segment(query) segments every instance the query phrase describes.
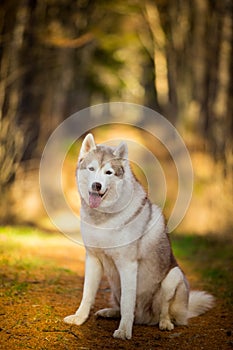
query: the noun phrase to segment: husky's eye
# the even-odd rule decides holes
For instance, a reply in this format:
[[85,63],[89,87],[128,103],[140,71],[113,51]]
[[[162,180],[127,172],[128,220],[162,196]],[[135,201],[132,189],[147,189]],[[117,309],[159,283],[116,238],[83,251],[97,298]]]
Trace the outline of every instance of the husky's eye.
[[107,172],[106,170],[106,175],[112,175],[114,173],[110,170],[108,170]]
[[90,171],[94,171],[95,170],[94,167],[89,167],[88,170]]

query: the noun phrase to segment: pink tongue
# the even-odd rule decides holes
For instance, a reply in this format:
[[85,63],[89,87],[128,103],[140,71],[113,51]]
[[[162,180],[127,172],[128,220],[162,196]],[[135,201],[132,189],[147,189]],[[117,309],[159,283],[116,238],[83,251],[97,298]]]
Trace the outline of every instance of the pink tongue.
[[100,205],[101,201],[101,196],[96,193],[90,193],[89,196],[89,204],[91,208],[96,208]]

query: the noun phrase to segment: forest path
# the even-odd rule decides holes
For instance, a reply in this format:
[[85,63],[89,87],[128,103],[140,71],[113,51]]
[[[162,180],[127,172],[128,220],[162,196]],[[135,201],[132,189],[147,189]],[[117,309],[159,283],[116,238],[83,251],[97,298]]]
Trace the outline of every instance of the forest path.
[[[110,296],[110,291],[105,278],[101,283],[94,307],[88,321],[80,327],[67,325],[63,321],[64,317],[74,312],[78,306],[82,296],[84,269],[85,252],[83,247],[72,242],[62,235],[52,234],[47,234],[27,228],[25,233],[23,228],[17,229],[10,227],[0,229],[1,275],[0,295],[1,299],[0,322],[0,349],[45,349],[68,350],[89,349],[177,349],[181,350],[194,349],[203,349],[222,350],[233,349],[233,318],[231,302],[232,296],[232,290],[230,285],[232,265],[232,249],[226,244],[212,243],[203,260],[198,262],[199,256],[203,256],[203,251],[208,245],[204,237],[201,241],[194,238],[190,243],[190,238],[174,236],[174,250],[191,283],[192,288],[207,289],[217,297],[216,306],[204,315],[191,319],[188,327],[176,327],[173,332],[161,331],[156,327],[135,325],[133,331],[133,338],[129,341],[115,340],[112,335],[118,324],[117,320],[96,319],[94,315],[95,311],[108,305]],[[203,280],[199,272],[206,269],[206,264],[212,266],[212,275]],[[213,266],[212,256],[208,255],[212,248],[215,252],[217,263]],[[220,247],[224,255],[224,261],[219,255]],[[193,248],[199,244],[198,252]]]

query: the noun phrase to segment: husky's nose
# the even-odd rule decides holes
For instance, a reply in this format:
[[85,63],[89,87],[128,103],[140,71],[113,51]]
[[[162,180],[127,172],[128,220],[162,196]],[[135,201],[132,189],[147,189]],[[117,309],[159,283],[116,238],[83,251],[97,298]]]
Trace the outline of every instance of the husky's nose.
[[94,182],[92,185],[92,190],[95,191],[99,192],[100,191],[102,187],[101,183],[98,182]]

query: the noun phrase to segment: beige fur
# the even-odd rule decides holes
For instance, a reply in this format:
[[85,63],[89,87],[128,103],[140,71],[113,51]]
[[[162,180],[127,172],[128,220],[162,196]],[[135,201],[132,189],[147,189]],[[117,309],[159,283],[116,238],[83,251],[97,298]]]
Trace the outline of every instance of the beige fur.
[[172,330],[175,325],[186,325],[189,318],[202,313],[213,306],[213,296],[203,292],[189,292],[188,282],[173,256],[162,213],[158,207],[151,203],[142,187],[132,174],[127,157],[127,147],[124,142],[115,148],[95,144],[94,137],[90,133],[84,140],[80,153],[77,174],[77,181],[82,204],[81,213],[81,230],[87,254],[83,297],[80,306],[74,315],[68,316],[64,319],[67,323],[81,325],[87,320],[103,273],[108,277],[114,303],[113,308],[102,309],[95,314],[101,317],[120,317],[119,327],[113,334],[114,338],[128,339],[132,338],[132,328],[134,323],[154,325],[158,323],[161,330]]

